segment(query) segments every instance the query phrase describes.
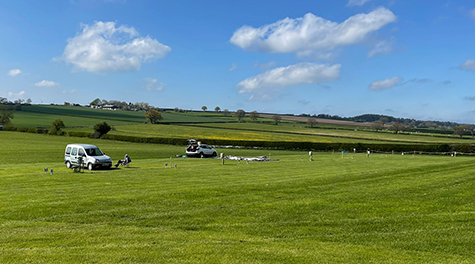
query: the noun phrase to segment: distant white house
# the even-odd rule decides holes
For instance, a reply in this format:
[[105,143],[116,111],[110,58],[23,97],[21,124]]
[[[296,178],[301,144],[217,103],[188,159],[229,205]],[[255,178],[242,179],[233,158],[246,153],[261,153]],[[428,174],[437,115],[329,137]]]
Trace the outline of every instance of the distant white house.
[[118,108],[117,106],[113,105],[106,105],[102,106],[102,109],[107,110],[117,110]]

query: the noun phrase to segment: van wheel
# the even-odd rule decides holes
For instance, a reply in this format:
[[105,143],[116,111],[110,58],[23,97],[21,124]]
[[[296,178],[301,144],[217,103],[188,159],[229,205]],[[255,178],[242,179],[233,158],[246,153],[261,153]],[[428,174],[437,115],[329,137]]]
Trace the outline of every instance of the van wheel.
[[66,163],[66,166],[69,170],[71,168],[71,164],[68,160]]
[[93,170],[93,166],[92,163],[89,163],[87,167],[88,167],[88,170],[92,171]]

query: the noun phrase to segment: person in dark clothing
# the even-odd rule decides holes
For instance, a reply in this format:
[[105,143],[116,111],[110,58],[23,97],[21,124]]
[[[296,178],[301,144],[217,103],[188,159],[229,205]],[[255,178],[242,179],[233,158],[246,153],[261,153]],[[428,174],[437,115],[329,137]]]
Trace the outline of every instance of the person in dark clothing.
[[115,165],[116,169],[119,165],[126,165],[130,163],[131,161],[130,156],[129,158],[128,154],[125,154],[125,156],[123,160],[119,160]]

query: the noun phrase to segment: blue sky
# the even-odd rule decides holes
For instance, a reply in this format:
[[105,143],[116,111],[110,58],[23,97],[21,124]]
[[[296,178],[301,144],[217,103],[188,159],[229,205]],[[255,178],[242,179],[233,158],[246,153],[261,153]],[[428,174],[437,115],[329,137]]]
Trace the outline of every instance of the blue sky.
[[134,102],[148,102],[155,106],[167,108],[199,109],[205,104],[210,110],[218,106],[224,109],[298,114],[302,113],[350,116],[373,113],[421,119],[431,119],[475,123],[475,51],[475,1],[336,0],[280,1],[202,1],[90,0],[26,1],[0,1],[0,96],[10,100],[31,98],[34,103],[61,103],[65,101],[86,104],[96,98]]

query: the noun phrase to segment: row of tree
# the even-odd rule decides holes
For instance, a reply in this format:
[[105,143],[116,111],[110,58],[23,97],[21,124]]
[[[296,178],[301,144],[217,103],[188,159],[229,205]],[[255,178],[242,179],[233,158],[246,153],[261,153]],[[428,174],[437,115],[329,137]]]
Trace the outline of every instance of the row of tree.
[[386,124],[395,122],[400,123],[408,127],[423,128],[432,128],[436,129],[445,128],[451,128],[462,125],[456,122],[442,121],[426,121],[407,118],[399,118],[391,116],[386,115],[372,114],[368,114],[360,115],[352,117],[341,117],[337,115],[320,114],[316,115],[302,114],[299,116],[318,118],[325,119],[340,120],[358,122],[375,122],[380,120],[383,118],[387,120]]
[[[389,123],[389,118],[388,118],[384,116],[378,120],[373,122],[372,124],[372,128],[378,131],[387,128],[390,130],[394,131],[396,133],[402,132],[406,129],[406,125],[402,123],[393,121]],[[460,125],[452,127],[453,133],[454,135],[458,135],[462,138],[464,134],[465,135],[472,135],[473,138],[475,134],[475,127],[474,125],[464,124],[465,125]],[[385,125],[388,124],[387,126]]]

